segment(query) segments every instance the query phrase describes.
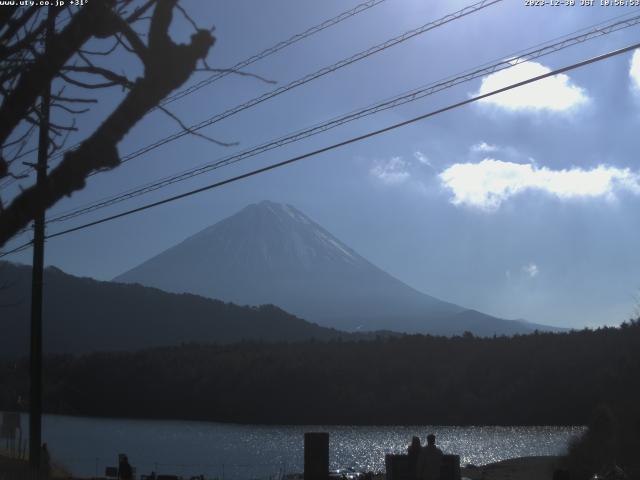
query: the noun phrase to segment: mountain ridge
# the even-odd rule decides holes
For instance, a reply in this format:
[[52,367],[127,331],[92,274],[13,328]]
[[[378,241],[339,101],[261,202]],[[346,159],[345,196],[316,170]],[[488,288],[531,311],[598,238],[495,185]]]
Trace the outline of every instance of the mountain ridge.
[[[253,307],[240,306],[191,294],[174,294],[150,287],[114,283],[70,275],[55,267],[47,267],[44,272],[43,333],[45,353],[86,353],[96,351],[132,351],[154,347],[178,345],[191,342],[226,344],[244,341],[270,342],[319,340],[320,341],[352,337],[342,332],[322,327],[298,318],[272,305]],[[17,357],[28,354],[29,344],[31,267],[0,261],[0,308],[0,356]]]
[[187,292],[241,304],[257,305],[272,303],[297,316],[327,327],[348,331],[390,330],[395,332],[446,335],[462,334],[466,330],[478,335],[528,333],[540,328],[551,330],[556,328],[501,319],[444,301],[417,290],[374,265],[295,207],[265,200],[257,204],[251,204],[234,214],[208,227],[114,278],[115,282],[138,283],[176,293]]

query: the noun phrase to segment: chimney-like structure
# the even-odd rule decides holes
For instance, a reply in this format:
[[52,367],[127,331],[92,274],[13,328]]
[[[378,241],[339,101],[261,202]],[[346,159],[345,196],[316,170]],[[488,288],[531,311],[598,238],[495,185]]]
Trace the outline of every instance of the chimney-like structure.
[[307,432],[304,437],[304,480],[327,480],[329,473],[329,434],[326,432]]

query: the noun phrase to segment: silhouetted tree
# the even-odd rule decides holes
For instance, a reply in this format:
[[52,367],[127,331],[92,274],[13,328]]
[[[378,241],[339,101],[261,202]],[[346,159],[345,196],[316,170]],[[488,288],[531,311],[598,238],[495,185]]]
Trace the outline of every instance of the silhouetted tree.
[[[127,92],[98,127],[73,149],[65,152],[61,162],[51,170],[43,187],[32,186],[23,190],[5,206],[0,200],[0,248],[32,220],[39,209],[50,207],[63,198],[84,187],[87,176],[94,172],[112,169],[121,164],[117,146],[127,133],[171,92],[185,83],[195,70],[215,70],[206,66],[205,59],[215,40],[210,31],[198,28],[176,0],[102,0],[90,1],[75,10],[51,7],[54,23],[64,25],[52,32],[48,54],[44,56],[44,39],[47,28],[47,7],[4,6],[0,10],[0,93],[2,97],[0,108],[0,178],[20,175],[17,160],[23,156],[25,146],[40,123],[39,98],[48,83],[55,80],[52,109],[69,114],[68,121],[50,123],[50,153],[59,150],[69,132],[76,130],[75,116],[87,110],[77,107],[96,103],[96,99],[69,92],[117,87]],[[176,44],[169,35],[174,11],[180,11],[196,29],[188,44]],[[135,56],[142,66],[143,74],[137,78],[130,78],[109,68],[109,59],[121,54]],[[162,107],[163,111],[180,123],[172,113]],[[143,34],[136,31],[144,27],[148,24]],[[205,67],[197,68],[200,61]],[[101,48],[92,49],[94,44]],[[8,156],[8,150],[15,150]]]

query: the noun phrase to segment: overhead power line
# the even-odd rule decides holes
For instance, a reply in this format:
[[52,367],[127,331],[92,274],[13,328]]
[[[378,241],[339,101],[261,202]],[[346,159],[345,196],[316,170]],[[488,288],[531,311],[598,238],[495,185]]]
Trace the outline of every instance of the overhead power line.
[[378,53],[432,30],[486,8],[504,0],[482,0],[441,18],[404,33],[337,62],[300,78],[269,92],[261,95],[191,126],[187,129],[183,129],[126,155],[121,158],[121,163],[125,163],[166,144],[209,126],[296,88],[354,63]]
[[[221,79],[254,63],[278,52],[298,42],[324,30],[338,24],[375,6],[387,0],[368,0],[350,9],[307,29],[302,32],[293,35],[289,38],[274,45],[237,63],[231,67],[215,74],[199,82],[164,99],[160,104],[162,106],[166,105],[193,93]],[[14,182],[16,179],[12,177],[3,183],[0,183],[0,188],[4,188]],[[37,148],[22,152],[17,158],[21,158],[37,151]],[[32,169],[29,168],[17,175],[20,176],[28,174]],[[72,15],[70,14],[66,19],[58,19],[57,25],[63,21],[70,19]],[[65,150],[65,152],[76,147],[80,144],[77,144]]]
[[[121,164],[132,160],[173,141],[198,131],[280,95],[347,66],[397,45],[417,36],[479,11],[504,0],[482,0],[450,14],[399,35],[342,60],[302,77],[276,89],[261,95],[213,116],[203,121],[180,130],[173,134],[162,138],[157,141],[121,157]],[[52,158],[60,157],[78,145],[55,154]],[[90,176],[100,172],[95,171]]]
[[[207,191],[272,170],[333,150],[379,135],[458,108],[507,91],[591,64],[640,48],[640,42],[635,44],[625,47],[542,74],[504,87],[484,94],[475,96],[467,99],[404,121],[358,136],[279,162],[199,188],[192,190],[129,210],[78,226],[54,233],[46,236],[47,240],[85,229],[120,218]],[[28,247],[29,242],[13,249],[17,251]],[[7,256],[10,252],[0,253],[0,258]]]
[[280,42],[248,58],[237,63],[225,71],[214,74],[214,75],[168,97],[161,102],[161,105],[166,105],[184,97],[236,71],[238,71],[252,64],[317,33],[324,30],[375,6],[387,0],[370,0],[357,5],[357,6],[319,24],[309,28],[303,32],[293,35],[289,39]]
[[0,258],[2,258],[13,254],[18,253],[27,249],[33,244],[33,241],[31,240],[15,248],[5,251],[0,251]]
[[570,37],[566,36],[554,43],[512,54],[494,63],[487,64],[444,79],[425,86],[313,126],[287,135],[215,161],[139,186],[116,195],[113,195],[61,213],[49,219],[48,223],[65,221],[148,193],[263,153],[326,131],[361,118],[417,100],[468,81],[518,65],[616,31],[640,24],[640,14],[636,16],[593,26],[579,31],[584,33]]

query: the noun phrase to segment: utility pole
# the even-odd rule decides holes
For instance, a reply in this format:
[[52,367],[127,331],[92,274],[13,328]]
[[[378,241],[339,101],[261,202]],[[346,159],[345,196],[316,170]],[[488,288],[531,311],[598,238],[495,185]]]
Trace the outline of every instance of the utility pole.
[[[34,224],[33,258],[32,267],[31,324],[30,353],[30,391],[29,414],[29,464],[36,470],[40,468],[41,454],[42,388],[42,314],[45,225],[45,209],[43,208],[35,215]],[[46,182],[49,139],[49,122],[50,110],[51,82],[48,82],[41,96],[38,154],[36,169],[37,177],[36,185],[39,191],[43,190]],[[53,6],[48,6],[48,12],[44,51],[45,59],[50,53],[50,43],[55,27],[54,21]]]

